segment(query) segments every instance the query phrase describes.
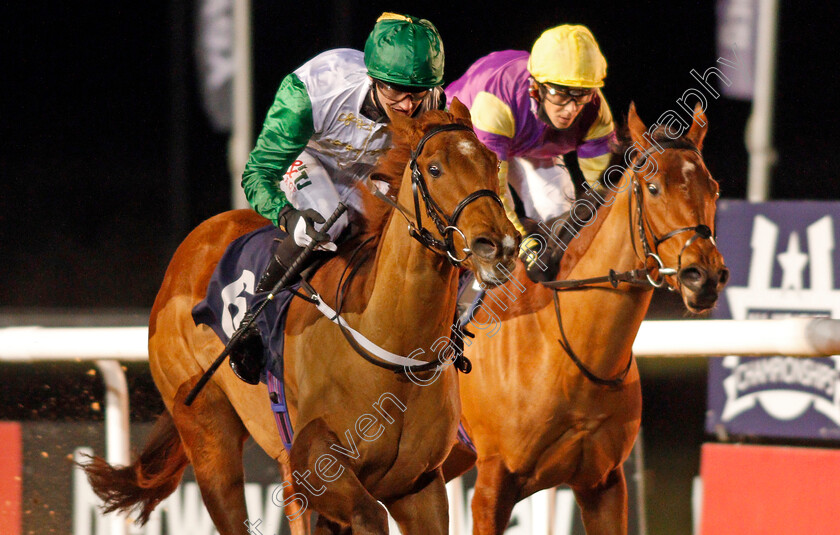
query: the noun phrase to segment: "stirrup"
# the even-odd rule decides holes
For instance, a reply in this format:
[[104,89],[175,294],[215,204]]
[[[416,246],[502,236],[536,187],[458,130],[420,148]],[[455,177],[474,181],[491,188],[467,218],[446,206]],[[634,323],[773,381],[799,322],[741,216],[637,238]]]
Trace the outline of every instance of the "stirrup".
[[250,320],[253,314],[249,311],[243,318],[234,336],[238,334],[238,338],[232,343],[229,349],[229,363],[235,375],[247,384],[256,385],[260,383],[261,375],[266,363],[265,351],[262,342],[261,336],[256,326],[252,324],[240,333],[242,326],[246,325]]

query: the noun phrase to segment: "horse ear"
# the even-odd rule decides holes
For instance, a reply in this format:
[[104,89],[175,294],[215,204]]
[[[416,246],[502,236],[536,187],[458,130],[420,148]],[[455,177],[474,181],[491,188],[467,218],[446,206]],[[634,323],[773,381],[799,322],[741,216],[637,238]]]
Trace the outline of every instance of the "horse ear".
[[405,132],[409,131],[413,122],[413,119],[401,113],[395,112],[386,105],[385,110],[390,122],[390,129],[394,132]]
[[471,115],[469,109],[465,105],[461,103],[457,97],[454,97],[451,103],[450,107],[450,111],[456,119],[463,119],[467,121],[472,125],[471,119]]
[[696,145],[698,149],[702,149],[703,142],[708,130],[708,125],[706,116],[700,103],[698,102],[695,107],[693,121],[686,137],[688,139]]
[[649,146],[649,142],[643,137],[647,130],[645,125],[637,114],[634,102],[631,102],[629,109],[627,122],[631,137],[631,138],[634,143],[638,142],[643,147]]

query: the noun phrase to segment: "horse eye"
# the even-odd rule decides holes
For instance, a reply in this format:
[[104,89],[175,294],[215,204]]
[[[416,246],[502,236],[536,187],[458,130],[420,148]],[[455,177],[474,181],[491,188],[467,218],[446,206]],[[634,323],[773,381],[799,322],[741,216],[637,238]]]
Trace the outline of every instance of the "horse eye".
[[430,175],[434,178],[438,178],[441,174],[441,172],[440,168],[436,165],[429,165],[428,167],[428,171]]
[[652,183],[648,183],[647,186],[648,190],[651,195],[656,196],[659,194],[659,189],[657,185]]

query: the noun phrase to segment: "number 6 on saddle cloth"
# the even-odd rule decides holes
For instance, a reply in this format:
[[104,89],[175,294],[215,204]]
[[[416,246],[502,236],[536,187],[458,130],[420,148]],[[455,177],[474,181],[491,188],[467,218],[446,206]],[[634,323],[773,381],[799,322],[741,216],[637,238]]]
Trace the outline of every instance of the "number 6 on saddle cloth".
[[[210,327],[227,347],[195,386],[185,400],[185,404],[190,405],[205,384],[227,356],[233,340],[241,330],[239,325],[252,309],[252,320],[260,334],[266,353],[266,365],[263,371],[269,391],[271,404],[283,442],[287,449],[291,446],[292,428],[286,407],[283,380],[283,354],[286,311],[302,282],[287,284],[299,270],[299,266],[305,261],[307,252],[315,247],[314,243],[305,250],[271,292],[256,292],[257,278],[270,264],[274,240],[286,238],[287,234],[272,225],[267,225],[233,241],[228,247],[218,264],[208,285],[205,298],[194,307],[192,313],[196,325],[204,324]],[[365,349],[388,363],[407,368],[418,366],[427,367],[429,363],[388,353],[377,347],[347,325],[337,313],[318,300],[317,294],[313,294],[318,308]],[[337,210],[324,226],[325,232],[344,210]]]
[[[269,352],[267,364],[277,360],[272,352],[277,348],[282,356],[283,325],[278,325],[278,318],[284,318],[283,314],[300,283],[288,287],[317,245],[314,241],[305,248],[270,292],[256,293],[256,273],[264,274],[271,261],[274,240],[287,238],[287,234],[271,224],[241,237],[230,244],[216,268],[207,289],[205,299],[195,306],[192,313],[196,324],[208,324],[226,345],[221,354],[205,372],[184,400],[188,407],[228,355],[235,340],[251,323],[255,323],[263,337],[263,346]],[[340,202],[338,206],[322,228],[321,232],[327,232],[348,208]],[[254,313],[247,315],[249,323],[238,328],[250,309]]]

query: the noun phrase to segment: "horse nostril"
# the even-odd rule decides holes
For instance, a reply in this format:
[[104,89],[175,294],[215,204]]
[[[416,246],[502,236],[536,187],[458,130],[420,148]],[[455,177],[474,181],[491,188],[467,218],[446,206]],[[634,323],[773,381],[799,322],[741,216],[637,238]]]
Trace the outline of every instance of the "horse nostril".
[[705,274],[698,268],[694,267],[688,267],[681,270],[679,274],[679,279],[682,284],[692,289],[697,289],[702,286],[706,278]]
[[498,248],[494,241],[486,237],[479,237],[474,239],[471,246],[472,252],[481,258],[488,259],[492,259],[496,257]]
[[721,286],[726,285],[729,279],[730,273],[729,269],[725,267],[722,267],[719,275],[718,282]]

